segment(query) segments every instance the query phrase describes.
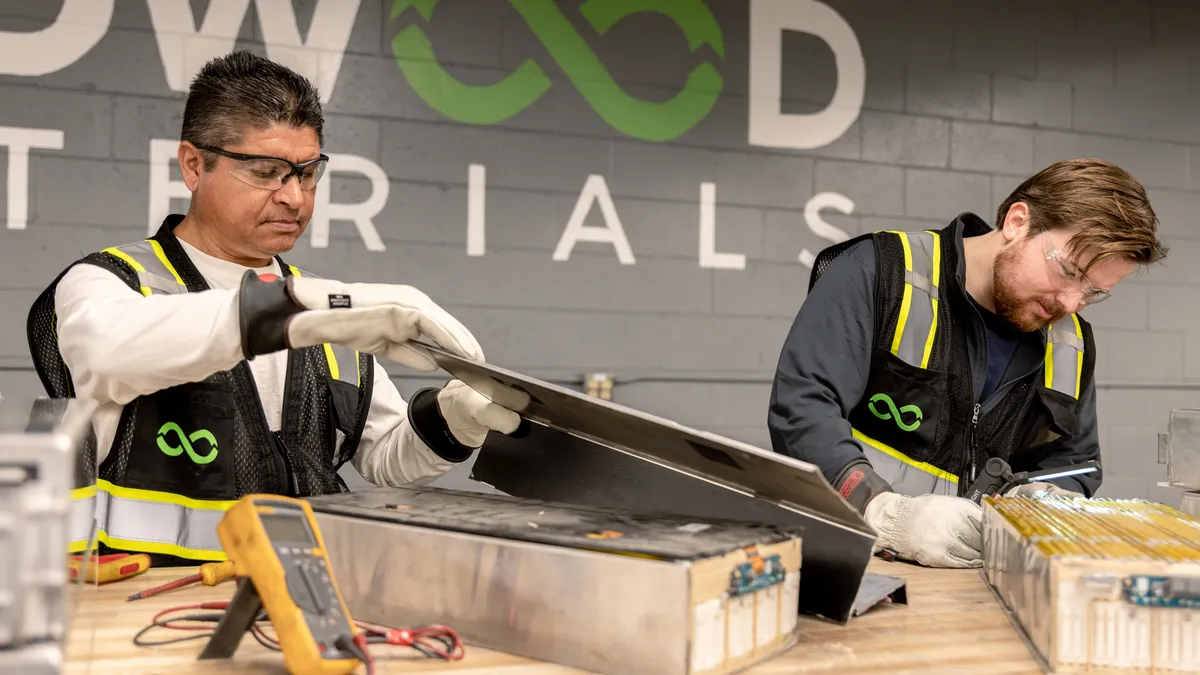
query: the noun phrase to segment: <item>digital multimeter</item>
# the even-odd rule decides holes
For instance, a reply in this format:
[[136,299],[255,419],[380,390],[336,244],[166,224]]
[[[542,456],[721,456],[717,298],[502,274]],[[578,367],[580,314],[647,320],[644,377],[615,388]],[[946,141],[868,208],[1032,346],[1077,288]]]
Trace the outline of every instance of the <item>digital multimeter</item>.
[[[356,655],[344,647],[355,635],[354,625],[335,582],[312,510],[307,501],[276,495],[245,495],[230,508],[217,527],[218,535],[226,553],[242,578],[241,584],[253,584],[246,592],[258,597],[277,634],[287,670],[294,675],[336,675],[353,673],[362,663]],[[229,610],[239,603],[236,597]],[[247,587],[239,585],[239,595]]]

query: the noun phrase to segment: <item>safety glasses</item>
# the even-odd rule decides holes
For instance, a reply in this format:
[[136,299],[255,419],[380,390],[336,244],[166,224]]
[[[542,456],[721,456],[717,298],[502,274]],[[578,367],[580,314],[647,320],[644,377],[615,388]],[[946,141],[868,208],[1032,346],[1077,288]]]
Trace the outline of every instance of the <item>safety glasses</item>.
[[316,158],[302,163],[295,163],[279,157],[231,152],[214,146],[196,145],[197,148],[234,160],[230,170],[231,174],[243,182],[254,187],[267,190],[276,190],[286,185],[293,176],[298,178],[301,189],[307,191],[313,190],[325,171],[329,157],[323,154]]
[[1098,289],[1091,285],[1085,276],[1079,273],[1076,267],[1068,261],[1066,254],[1059,248],[1055,244],[1046,231],[1041,237],[1048,275],[1052,281],[1059,289],[1069,291],[1082,293],[1081,303],[1085,305],[1095,305],[1111,297],[1111,291],[1104,289]]

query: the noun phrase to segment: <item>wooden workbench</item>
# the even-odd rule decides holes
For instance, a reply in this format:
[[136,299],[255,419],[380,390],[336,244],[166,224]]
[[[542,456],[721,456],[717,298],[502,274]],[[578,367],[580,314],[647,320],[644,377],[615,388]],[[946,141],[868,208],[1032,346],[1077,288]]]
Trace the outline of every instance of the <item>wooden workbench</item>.
[[[998,675],[1042,673],[987,587],[978,570],[938,570],[875,559],[870,570],[908,578],[908,605],[882,605],[842,626],[801,616],[799,643],[789,651],[744,672],[750,675],[833,673],[840,675],[887,675],[983,672]],[[189,568],[151,570],[142,575],[100,587],[86,588],[80,601],[68,642],[66,675],[210,675],[214,673],[284,675],[282,654],[265,649],[247,635],[234,658],[229,662],[197,661],[204,640],[154,647],[136,647],[131,637],[160,610],[177,605],[231,599],[234,588],[232,581],[215,587],[195,586],[128,603],[126,596],[192,572]],[[371,652],[379,675],[403,673],[473,675],[562,675],[583,672],[467,645],[465,659],[449,663],[424,657],[409,648],[373,646]],[[154,629],[144,639],[156,640],[180,636],[180,631]]]

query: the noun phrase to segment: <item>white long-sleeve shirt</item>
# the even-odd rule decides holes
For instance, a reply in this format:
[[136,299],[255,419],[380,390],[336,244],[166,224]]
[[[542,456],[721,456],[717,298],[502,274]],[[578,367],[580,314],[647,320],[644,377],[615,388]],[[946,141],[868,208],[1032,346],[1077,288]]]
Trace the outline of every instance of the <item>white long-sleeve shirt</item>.
[[[93,421],[99,463],[104,460],[112,444],[124,405],[140,396],[185,383],[201,381],[216,372],[232,369],[244,358],[241,352],[237,290],[246,267],[214,257],[180,240],[189,258],[211,287],[209,291],[144,297],[110,272],[92,264],[77,264],[61,279],[54,295],[60,353],[71,374],[77,397],[95,399],[100,405]],[[430,450],[413,431],[407,417],[407,404],[381,365],[375,361],[371,404],[353,465],[365,479],[377,485],[400,486],[426,483],[454,466]],[[280,429],[288,352],[282,351],[258,356],[249,362],[271,431]],[[274,260],[270,265],[255,272],[282,274]]]

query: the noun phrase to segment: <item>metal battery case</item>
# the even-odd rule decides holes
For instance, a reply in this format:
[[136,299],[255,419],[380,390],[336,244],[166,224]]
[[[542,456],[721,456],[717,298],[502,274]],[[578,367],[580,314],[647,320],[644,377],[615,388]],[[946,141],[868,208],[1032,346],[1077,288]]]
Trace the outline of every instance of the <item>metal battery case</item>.
[[795,643],[802,540],[781,528],[738,523],[644,516],[609,508],[577,506],[431,487],[427,488],[382,488],[310,499],[347,607],[355,619],[392,626],[448,624],[471,643],[540,660],[612,675],[678,675],[731,673],[775,655]]
[[78,480],[76,462],[79,448],[89,433],[95,403],[73,399],[26,399],[0,398],[0,675],[34,675],[59,672],[63,656],[62,643],[69,623],[68,528],[71,516],[71,492]]
[[1164,505],[1146,501],[1055,497],[1042,499],[989,497],[983,503],[984,574],[1047,671],[1058,673],[1200,673],[1200,520]]
[[507,495],[565,503],[617,508],[642,514],[672,515],[686,518],[776,524],[800,533],[804,541],[804,581],[800,590],[799,611],[843,623],[879,598],[863,583],[876,535],[859,513],[836,492],[814,465],[594,397],[492,365],[463,359],[436,348],[429,349],[440,367],[502,405],[520,413],[529,428],[512,436],[492,432],[478,453],[470,477]]

